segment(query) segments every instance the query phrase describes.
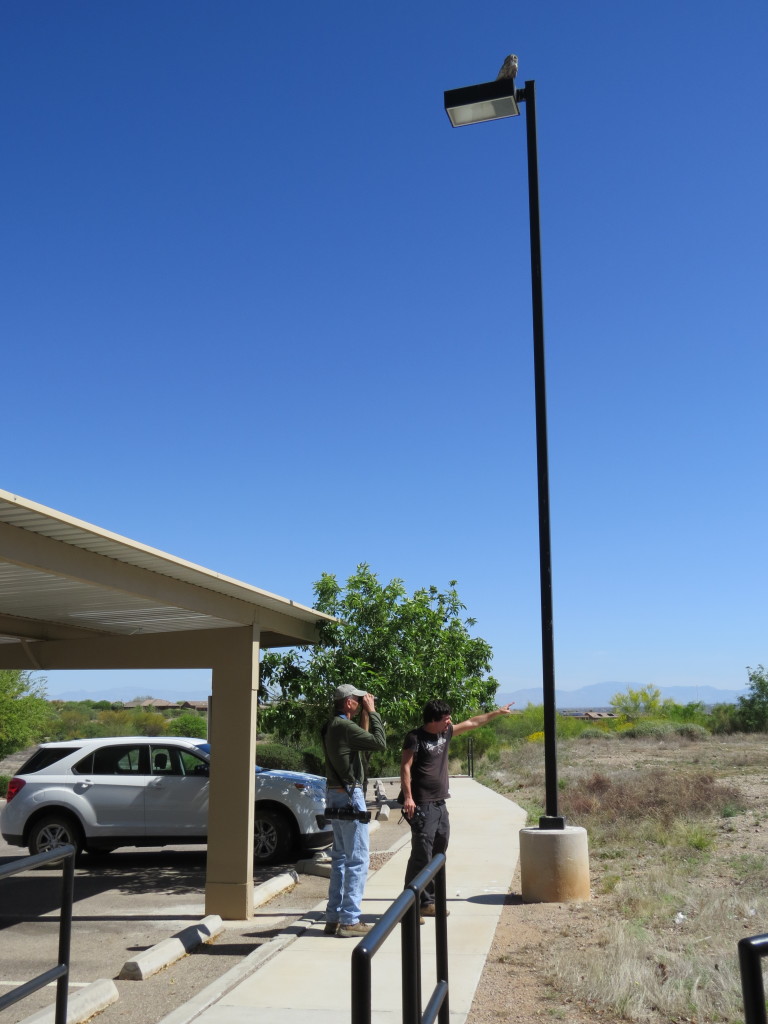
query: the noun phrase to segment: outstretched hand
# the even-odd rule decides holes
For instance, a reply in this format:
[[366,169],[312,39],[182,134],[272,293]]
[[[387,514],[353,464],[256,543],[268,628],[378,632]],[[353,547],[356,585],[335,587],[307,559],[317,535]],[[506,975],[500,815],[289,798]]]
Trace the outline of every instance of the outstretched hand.
[[511,702],[504,706],[497,708],[497,712],[504,714],[508,714],[512,713],[511,709],[515,702]]

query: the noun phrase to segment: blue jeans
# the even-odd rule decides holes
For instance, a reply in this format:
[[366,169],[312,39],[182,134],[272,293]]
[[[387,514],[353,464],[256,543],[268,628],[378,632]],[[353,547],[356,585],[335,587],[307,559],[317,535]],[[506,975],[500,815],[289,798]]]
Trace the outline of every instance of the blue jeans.
[[[363,894],[369,866],[369,824],[357,821],[332,820],[334,840],[331,855],[331,869],[326,917],[326,922],[339,922],[343,925],[356,924],[360,919]],[[346,807],[350,804],[347,792],[328,789],[326,795],[326,807],[331,808]],[[353,792],[353,803],[356,810],[365,811],[366,807],[362,789],[358,787]]]

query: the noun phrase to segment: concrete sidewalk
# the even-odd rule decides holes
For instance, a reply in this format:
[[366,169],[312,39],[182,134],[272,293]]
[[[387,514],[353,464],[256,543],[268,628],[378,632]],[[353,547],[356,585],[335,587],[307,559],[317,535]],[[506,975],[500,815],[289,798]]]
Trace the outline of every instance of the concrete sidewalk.
[[[525,823],[525,814],[519,806],[468,778],[452,778],[450,808],[452,830],[447,863],[450,1024],[465,1024],[518,859],[518,833]],[[200,1024],[308,1024],[343,1024],[350,1019],[351,993],[351,954],[357,940],[323,935],[323,903],[314,908],[296,928],[299,935],[199,1014],[190,1013],[185,1019]],[[401,1021],[400,936],[398,927],[373,959],[373,1023],[390,1024]],[[410,845],[407,841],[367,883],[362,920],[372,921],[378,918],[402,891]],[[429,919],[420,930],[422,958],[422,992],[425,1003],[436,983],[435,966],[434,921]]]

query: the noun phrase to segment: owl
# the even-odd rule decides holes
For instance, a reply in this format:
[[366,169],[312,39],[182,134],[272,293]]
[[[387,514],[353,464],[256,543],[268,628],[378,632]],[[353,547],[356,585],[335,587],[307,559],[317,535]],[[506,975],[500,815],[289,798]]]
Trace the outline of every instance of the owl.
[[506,58],[497,76],[497,80],[508,79],[513,79],[516,77],[518,70],[518,56],[514,54],[510,54]]

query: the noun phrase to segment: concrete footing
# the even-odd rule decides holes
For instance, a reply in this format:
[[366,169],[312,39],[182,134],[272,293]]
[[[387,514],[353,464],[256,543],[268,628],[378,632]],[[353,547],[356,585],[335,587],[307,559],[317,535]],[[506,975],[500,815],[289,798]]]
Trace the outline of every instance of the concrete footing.
[[524,903],[545,902],[573,902],[590,900],[588,844],[586,829],[567,825],[563,830],[529,828],[520,830],[520,861],[522,898]]

